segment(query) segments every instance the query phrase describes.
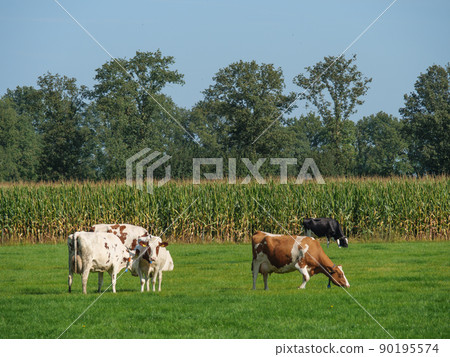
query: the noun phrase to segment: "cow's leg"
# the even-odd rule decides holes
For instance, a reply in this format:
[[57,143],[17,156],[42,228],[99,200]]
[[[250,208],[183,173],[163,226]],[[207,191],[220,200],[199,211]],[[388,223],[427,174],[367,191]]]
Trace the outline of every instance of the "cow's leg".
[[255,260],[252,262],[252,266],[253,282],[253,290],[257,289],[256,288],[256,283],[257,279],[261,264]]
[[142,272],[140,268],[139,267],[138,272],[139,279],[141,286],[141,293],[144,292],[144,285],[147,279],[148,278],[144,277]]
[[312,236],[312,233],[311,229],[306,229],[306,236]]
[[268,273],[263,273],[264,286],[264,290],[269,290],[268,287]]
[[152,272],[154,273],[151,273],[152,287],[152,291],[155,292],[156,290],[156,272]]
[[103,272],[98,272],[98,290],[99,294],[101,292],[101,288],[103,284]]
[[68,279],[68,292],[71,293],[71,288],[73,281],[73,273],[71,272],[69,272]]
[[71,260],[72,257],[69,256],[69,267],[68,284],[68,292],[71,293],[71,288],[73,281],[73,271],[71,262],[72,258]]
[[162,271],[161,269],[158,273],[158,289],[159,293],[161,291],[162,275]]
[[306,283],[310,280],[310,276],[307,269],[307,265],[303,265],[303,267],[302,268],[298,262],[295,264],[295,268],[302,274],[303,280],[302,284],[300,285],[298,289],[304,289],[306,285]]
[[327,236],[327,250],[329,247],[330,239],[331,238]]
[[146,289],[148,293],[150,290],[150,281],[148,273],[145,278],[146,285]]
[[82,278],[82,290],[83,294],[87,294],[87,286],[88,278],[90,271],[90,266],[84,267],[84,263],[83,265]]
[[112,283],[112,292],[115,293],[116,293],[116,285],[117,277],[117,273],[114,268],[111,275]]

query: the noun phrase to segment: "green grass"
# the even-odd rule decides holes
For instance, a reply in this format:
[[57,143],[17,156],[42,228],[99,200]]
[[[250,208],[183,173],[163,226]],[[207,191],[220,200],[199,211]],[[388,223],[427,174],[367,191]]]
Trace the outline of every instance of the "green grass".
[[[127,273],[117,281],[117,295],[108,291],[64,334],[63,338],[340,338],[390,338],[361,308],[344,290],[335,286],[327,290],[327,279],[322,275],[314,276],[304,290],[296,290],[302,278],[296,273],[269,276],[269,291],[264,291],[262,277],[258,276],[257,291],[251,290],[251,250],[248,244],[174,244],[169,246],[175,265],[174,271],[164,273],[162,293],[140,293],[138,279]],[[394,338],[450,338],[450,328],[448,322],[450,277],[449,242],[407,242],[401,243],[369,243],[351,244],[349,249],[338,249],[335,245],[325,250],[333,261],[343,265],[351,287],[347,290]],[[80,276],[75,277],[73,294],[67,293],[67,245],[0,246],[0,338],[56,338],[100,295],[96,293],[97,274],[90,274],[87,297],[82,295]],[[105,287],[109,285],[111,279],[105,275]]]

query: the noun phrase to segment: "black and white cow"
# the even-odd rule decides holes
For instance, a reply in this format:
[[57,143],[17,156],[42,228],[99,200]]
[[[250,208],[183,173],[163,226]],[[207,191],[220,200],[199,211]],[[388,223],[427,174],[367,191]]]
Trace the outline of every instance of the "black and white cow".
[[304,229],[306,235],[310,235],[313,233],[319,237],[327,237],[327,247],[329,247],[330,238],[333,238],[337,243],[339,247],[348,247],[348,238],[344,234],[341,227],[338,222],[334,219],[330,218],[305,218],[303,222]]

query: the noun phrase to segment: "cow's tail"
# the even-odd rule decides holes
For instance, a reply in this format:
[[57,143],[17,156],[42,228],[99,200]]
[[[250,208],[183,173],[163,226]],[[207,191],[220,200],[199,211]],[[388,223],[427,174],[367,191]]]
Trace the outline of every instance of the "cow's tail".
[[80,255],[81,251],[81,248],[77,239],[77,235],[76,232],[73,236],[73,242],[74,254],[72,258],[71,265],[72,263],[72,271],[76,274],[81,274],[82,270],[82,260]]
[[[72,257],[72,261],[73,271],[75,274],[81,274],[82,270],[82,260],[80,256],[81,255],[77,255],[75,259],[75,256]],[[75,261],[76,259],[76,263]]]

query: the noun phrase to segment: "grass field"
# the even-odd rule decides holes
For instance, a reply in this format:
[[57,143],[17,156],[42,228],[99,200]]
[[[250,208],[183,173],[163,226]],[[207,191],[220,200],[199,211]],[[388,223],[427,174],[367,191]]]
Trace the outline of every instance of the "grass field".
[[[297,289],[301,279],[298,273],[269,276],[269,291],[263,291],[262,276],[258,278],[256,291],[251,290],[251,250],[249,244],[174,244],[169,246],[175,265],[174,271],[164,273],[162,293],[140,293],[138,279],[126,273],[117,281],[118,294],[107,291],[61,338],[234,338],[389,338],[389,336],[353,299],[359,302],[394,338],[450,338],[449,314],[450,302],[450,278],[449,242],[404,242],[400,243],[367,243],[351,244],[348,249],[339,249],[334,245],[325,250],[333,261],[343,265],[351,286],[347,291],[335,286],[327,290],[327,279],[322,275],[314,276],[303,291]],[[67,293],[67,245],[33,245],[0,247],[0,337],[5,338],[56,338],[100,295],[96,293],[97,274],[90,275],[87,297],[82,295],[80,276],[75,277],[73,294]],[[106,274],[104,287],[109,285],[110,279]]]

